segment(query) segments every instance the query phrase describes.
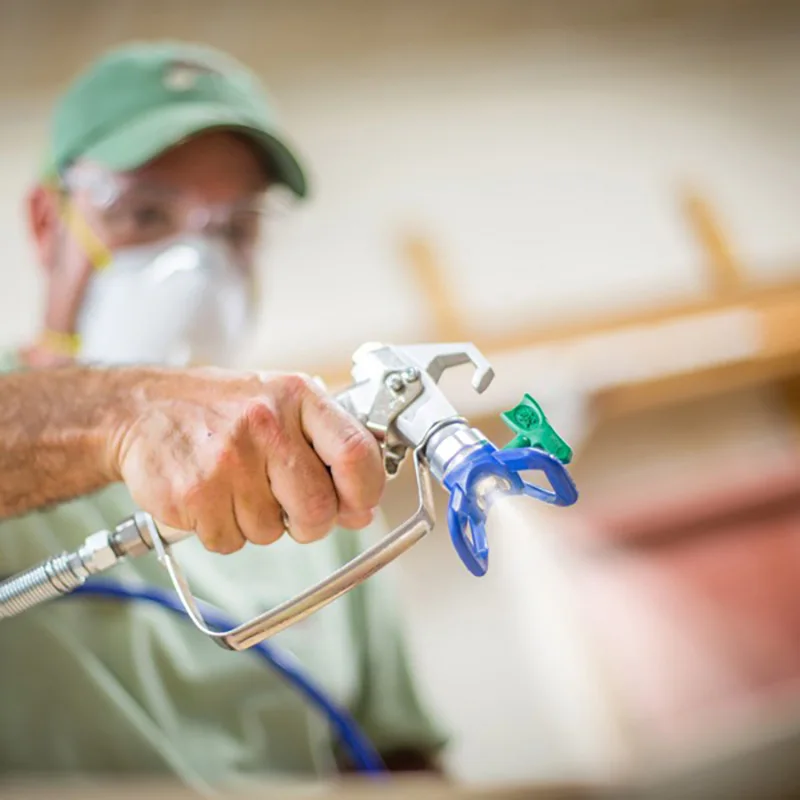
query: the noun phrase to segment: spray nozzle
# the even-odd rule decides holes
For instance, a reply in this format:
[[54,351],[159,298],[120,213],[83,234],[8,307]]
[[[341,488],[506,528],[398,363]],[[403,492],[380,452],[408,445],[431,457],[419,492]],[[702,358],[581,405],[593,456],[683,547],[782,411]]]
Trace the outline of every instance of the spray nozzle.
[[[471,451],[444,476],[443,484],[450,493],[447,516],[451,540],[461,560],[473,575],[483,576],[488,570],[488,544],[485,527],[488,512],[496,500],[511,495],[525,495],[553,505],[568,506],[576,502],[578,496],[576,487],[561,461],[553,455],[537,447],[521,446],[500,450],[485,440],[481,445]],[[551,484],[551,491],[528,482],[521,475],[532,470],[541,471]]]

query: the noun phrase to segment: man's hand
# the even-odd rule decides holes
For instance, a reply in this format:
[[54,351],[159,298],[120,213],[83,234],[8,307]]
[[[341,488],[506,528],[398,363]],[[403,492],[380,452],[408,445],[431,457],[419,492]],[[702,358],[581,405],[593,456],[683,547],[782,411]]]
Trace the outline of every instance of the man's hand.
[[247,540],[261,545],[273,543],[287,530],[298,542],[310,542],[325,536],[336,524],[355,529],[367,527],[380,500],[386,479],[376,439],[307,377],[291,374],[273,374],[262,377],[205,368],[182,373],[164,372],[160,378],[143,381],[134,394],[135,413],[122,423],[111,443],[110,462],[131,491],[134,500],[159,521],[179,530],[194,530],[208,550],[228,554],[241,548]]
[[218,370],[65,367],[23,371],[0,376],[0,520],[94,492],[115,481],[125,481],[137,503],[160,522],[180,530],[195,531],[208,549],[225,554],[239,549],[246,540],[266,544],[276,541],[287,526],[293,538],[306,543],[325,535],[336,523],[355,529],[367,526],[380,499],[386,479],[376,439],[307,377],[282,374],[258,375]]

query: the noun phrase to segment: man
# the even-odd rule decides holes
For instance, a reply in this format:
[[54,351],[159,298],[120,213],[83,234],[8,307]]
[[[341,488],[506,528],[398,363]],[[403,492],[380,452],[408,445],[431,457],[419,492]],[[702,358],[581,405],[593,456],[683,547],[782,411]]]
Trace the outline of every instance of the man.
[[[7,575],[80,542],[91,531],[111,527],[142,504],[167,523],[199,534],[175,548],[196,594],[240,619],[250,618],[321,579],[361,549],[365,540],[351,530],[367,525],[383,482],[368,478],[376,455],[361,431],[308,381],[294,376],[247,376],[204,367],[182,372],[174,368],[191,364],[226,366],[255,318],[254,287],[261,203],[268,187],[283,184],[301,197],[307,193],[304,172],[286,144],[256,79],[240,65],[207,48],[170,43],[128,45],[108,53],[75,81],[59,102],[50,133],[48,168],[28,201],[31,232],[46,282],[43,334],[36,343],[5,358],[4,396],[21,398],[13,418],[26,421],[28,435],[17,435],[0,458],[0,477],[14,489],[0,493],[2,515],[18,514],[0,524],[0,564]],[[307,708],[304,701],[248,654],[223,652],[181,620],[149,607],[74,599],[58,601],[0,624],[0,773],[171,773],[194,785],[221,784],[280,775],[323,775],[336,770],[338,747],[326,723]],[[385,576],[380,575],[276,638],[357,718],[390,764],[429,765],[444,741],[418,700]],[[143,557],[115,568],[115,579],[167,586],[166,576],[155,558]],[[43,386],[70,399],[54,417],[35,398]],[[43,450],[46,466],[36,486],[22,465],[24,454]],[[0,419],[0,435],[11,430],[7,408]],[[130,367],[88,370],[81,362]],[[46,510],[30,511],[33,506],[70,499]],[[284,513],[293,539],[281,537]],[[334,521],[344,527],[320,539]]]

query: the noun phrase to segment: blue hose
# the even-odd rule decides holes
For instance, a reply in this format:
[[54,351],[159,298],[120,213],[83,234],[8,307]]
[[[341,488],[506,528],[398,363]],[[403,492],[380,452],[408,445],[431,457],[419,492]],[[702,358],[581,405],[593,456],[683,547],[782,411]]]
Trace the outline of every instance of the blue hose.
[[[282,677],[297,690],[316,708],[326,716],[359,772],[375,775],[386,774],[387,770],[379,754],[348,711],[327,695],[290,655],[263,641],[249,648],[253,653],[261,657]],[[115,582],[92,579],[64,597],[83,595],[131,601],[135,600],[151,602],[186,617],[185,612],[179,601],[171,592],[151,587],[130,587]],[[200,611],[210,627],[221,630],[235,627],[217,608],[197,600]]]

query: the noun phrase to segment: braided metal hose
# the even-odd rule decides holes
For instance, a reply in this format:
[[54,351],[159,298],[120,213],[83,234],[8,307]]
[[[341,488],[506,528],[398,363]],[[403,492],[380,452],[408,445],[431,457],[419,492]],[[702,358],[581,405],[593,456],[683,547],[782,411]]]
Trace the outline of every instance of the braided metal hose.
[[65,553],[53,557],[26,571],[18,574],[0,584],[0,619],[9,618],[61,595],[66,594],[83,584],[89,574],[77,553]]
[[[150,551],[149,540],[144,538],[139,526],[147,515],[136,514],[120,522],[113,531],[103,530],[90,534],[76,550],[56,555],[25,571],[15,575],[0,583],[0,620],[15,616],[43,603],[69,593],[81,586],[89,576],[103,572],[130,555],[137,556]],[[182,537],[190,534],[177,532]]]

